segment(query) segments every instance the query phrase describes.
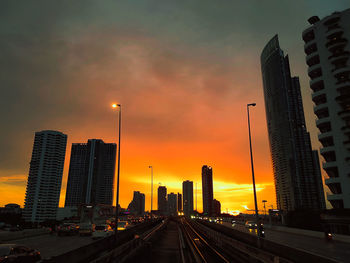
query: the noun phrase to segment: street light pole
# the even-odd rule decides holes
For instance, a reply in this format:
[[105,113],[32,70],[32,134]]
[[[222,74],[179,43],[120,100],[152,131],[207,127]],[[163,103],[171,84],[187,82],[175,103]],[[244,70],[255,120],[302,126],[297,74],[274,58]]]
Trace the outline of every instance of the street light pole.
[[260,231],[259,220],[258,207],[257,203],[256,190],[255,182],[254,169],[253,159],[252,146],[251,138],[250,121],[249,110],[249,106],[256,106],[256,103],[249,103],[251,104],[247,104],[248,126],[249,134],[250,153],[251,161],[252,178],[253,182],[254,198],[255,207],[256,221],[257,228],[258,242],[261,235]]
[[149,166],[149,167],[151,170],[151,212],[150,210],[151,218],[152,218],[153,202],[153,166]]
[[120,169],[120,150],[121,132],[121,104],[113,104],[112,107],[115,108],[119,107],[119,115],[118,122],[119,120],[118,131],[118,146],[117,144],[118,150],[118,155],[117,174],[117,185],[116,202],[116,206],[115,225],[115,240],[117,240],[118,223],[119,209],[119,187]]

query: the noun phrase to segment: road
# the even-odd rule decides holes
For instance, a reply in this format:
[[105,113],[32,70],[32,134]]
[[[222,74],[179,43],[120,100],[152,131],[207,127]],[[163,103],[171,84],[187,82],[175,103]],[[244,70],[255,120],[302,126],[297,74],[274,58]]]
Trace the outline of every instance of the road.
[[34,248],[39,250],[43,258],[47,258],[58,255],[62,254],[93,242],[93,238],[86,236],[81,237],[77,235],[75,236],[59,236],[46,234],[44,235],[38,236],[21,239],[14,240],[9,242],[10,243],[21,244],[29,247]]
[[[348,243],[332,240],[331,242],[327,242],[324,238],[313,237],[297,234],[275,230],[265,228],[265,238],[272,241],[296,248],[319,255],[339,260],[345,262],[349,262],[350,256],[350,244]],[[256,230],[252,229],[247,229],[244,225],[236,224],[233,227],[231,223],[223,222],[222,224],[228,227],[233,228],[240,231],[245,232],[256,235]]]

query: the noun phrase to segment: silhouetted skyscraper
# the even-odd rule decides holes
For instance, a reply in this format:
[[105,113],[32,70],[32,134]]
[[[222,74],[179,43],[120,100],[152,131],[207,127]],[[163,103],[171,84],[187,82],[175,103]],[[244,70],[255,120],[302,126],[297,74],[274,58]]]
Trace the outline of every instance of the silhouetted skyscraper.
[[65,155],[67,139],[67,135],[57,131],[46,130],[44,131],[36,132],[34,142],[31,160],[27,185],[23,215],[25,221],[34,222],[41,222],[47,220],[56,220],[57,209],[59,202]]
[[83,204],[101,204],[112,205],[115,167],[116,153],[116,144],[112,143],[105,143],[101,140],[95,139],[89,139],[87,144],[81,143],[73,143],[72,146],[70,163],[66,195],[65,206],[77,206]]
[[177,214],[177,195],[173,193],[168,194],[167,198],[168,200],[167,199],[168,209],[169,215],[174,216],[178,215]]
[[210,216],[213,212],[212,206],[213,204],[213,182],[212,171],[212,167],[205,165],[202,168],[202,187],[203,207],[203,213]]
[[161,215],[166,215],[167,213],[167,199],[166,201],[167,193],[167,188],[164,186],[159,186],[158,189],[158,210]]
[[284,56],[283,52],[280,48],[277,34],[268,43],[265,47],[261,55],[261,65],[263,80],[267,124],[274,175],[278,209],[286,210],[287,211],[301,209],[306,209],[317,210],[322,208],[319,191],[317,174],[314,168],[310,138],[306,128],[299,82],[298,77],[291,77],[288,56]]
[[193,183],[194,182],[186,180],[188,181],[184,181],[182,186],[183,188],[183,211],[185,216],[189,216],[193,214]]
[[214,199],[213,202],[213,206],[212,215],[217,216],[219,216],[221,213],[221,204],[218,200]]
[[145,210],[145,196],[144,194],[139,192],[140,191],[134,191],[133,199],[129,205],[128,208],[131,214],[138,216],[142,216],[144,214]]
[[320,132],[318,136],[319,141],[322,145],[320,152],[325,161],[321,166],[328,175],[324,182],[332,192],[326,196],[334,208],[350,208],[350,95],[350,72],[349,68],[350,48],[349,44],[350,38],[350,9],[347,9],[342,12],[335,12],[328,16],[320,20],[317,16],[313,16],[308,20],[311,25],[302,34],[303,40],[305,41],[304,50],[306,54],[306,62],[309,67],[308,72],[310,79],[310,88],[313,90],[312,99],[315,104],[314,108],[314,112],[317,117],[316,124]]
[[177,195],[178,200],[176,201],[178,201],[177,208],[178,206],[178,211],[182,211],[182,196],[179,192]]

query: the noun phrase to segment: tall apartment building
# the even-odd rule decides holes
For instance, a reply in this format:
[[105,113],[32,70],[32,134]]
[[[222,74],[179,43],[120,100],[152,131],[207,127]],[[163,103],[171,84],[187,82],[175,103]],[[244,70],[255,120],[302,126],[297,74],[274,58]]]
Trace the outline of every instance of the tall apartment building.
[[134,215],[140,216],[144,215],[145,211],[145,196],[144,194],[139,192],[140,191],[134,191],[133,198],[128,207],[129,212]]
[[215,216],[220,216],[221,214],[221,205],[220,201],[219,201],[215,199],[213,201],[213,208],[212,215]]
[[73,143],[72,145],[68,179],[65,203],[65,207],[72,206],[78,206],[82,204],[90,204],[88,205],[99,204],[112,205],[115,167],[116,153],[116,144],[112,143],[105,143],[101,140],[97,139],[89,139],[87,143]]
[[47,220],[55,220],[59,203],[60,194],[67,140],[67,135],[57,131],[46,130],[44,131],[36,132],[35,135],[27,185],[23,215],[25,221],[32,222],[41,222]]
[[320,20],[317,16],[312,17],[308,20],[311,25],[302,34],[303,40],[305,41],[304,50],[306,54],[306,62],[309,67],[308,72],[310,79],[310,87],[313,91],[312,95],[312,99],[315,104],[314,108],[314,112],[317,117],[316,124],[320,132],[318,138],[322,146],[320,152],[324,159],[322,166],[327,174],[325,182],[331,192],[327,197],[334,208],[350,208],[350,63],[349,59],[350,55],[350,8],[342,12],[336,12]]
[[213,211],[213,184],[212,167],[205,165],[203,166],[202,167],[202,189],[203,209],[203,213],[206,215],[212,215]]
[[158,189],[158,210],[161,215],[166,215],[167,213],[167,188],[164,186],[159,186]]
[[182,211],[182,195],[179,193],[177,193],[177,199],[178,197],[177,202],[177,207],[179,212]]
[[182,185],[183,203],[183,211],[185,216],[191,216],[193,213],[193,182],[188,180],[186,181],[184,181]]
[[171,194],[168,194],[167,199],[168,209],[169,215],[174,216],[178,215],[177,214],[177,195],[173,193],[169,193]]
[[277,208],[286,211],[301,210],[317,210],[322,209],[322,203],[319,192],[324,190],[319,188],[321,178],[319,174],[315,171],[314,167],[310,137],[306,129],[299,79],[298,77],[291,77],[289,62],[288,56],[285,56],[279,45],[278,37],[276,34],[267,44],[263,50],[261,56],[261,65],[263,81],[266,115],[269,141],[272,160],[273,169],[276,192]]

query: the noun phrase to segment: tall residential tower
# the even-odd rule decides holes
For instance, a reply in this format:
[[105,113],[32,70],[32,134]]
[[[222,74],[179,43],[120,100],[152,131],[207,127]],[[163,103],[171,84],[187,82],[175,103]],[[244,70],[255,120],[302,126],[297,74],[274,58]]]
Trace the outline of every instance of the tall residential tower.
[[66,195],[65,206],[77,206],[83,204],[87,204],[91,205],[98,204],[112,205],[113,199],[113,191],[116,155],[116,144],[112,143],[105,143],[101,140],[95,139],[89,139],[87,144],[81,143],[73,143],[72,145],[70,163]]
[[310,87],[313,91],[312,95],[312,99],[315,104],[314,108],[314,112],[317,117],[316,124],[319,130],[318,139],[322,146],[320,152],[325,161],[322,166],[327,175],[325,182],[331,192],[327,197],[334,208],[350,208],[350,59],[350,8],[342,12],[335,12],[331,15],[320,20],[317,16],[312,17],[308,20],[311,26],[304,31],[302,36],[305,43],[304,50],[306,54],[306,62],[309,67],[308,72],[310,79]]
[[185,216],[191,216],[193,213],[193,182],[188,180],[183,182],[182,186],[183,192],[182,190],[183,196],[183,211]]
[[276,191],[276,197],[278,209],[289,211],[304,209],[305,210],[319,210],[323,208],[319,192],[323,193],[323,189],[319,188],[321,177],[314,168],[311,144],[309,134],[306,129],[299,79],[298,77],[291,77],[289,62],[288,56],[285,56],[279,45],[278,37],[276,34],[266,45],[261,55],[261,66],[263,82],[266,114],[268,133]]
[[206,215],[211,216],[213,212],[213,184],[212,167],[205,165],[202,168],[202,188],[203,208],[203,213]]
[[65,156],[67,139],[67,135],[57,131],[46,130],[44,131],[36,132],[34,142],[31,160],[27,185],[23,215],[25,221],[32,222],[41,222],[47,220],[56,220],[57,209],[59,204],[61,185]]

